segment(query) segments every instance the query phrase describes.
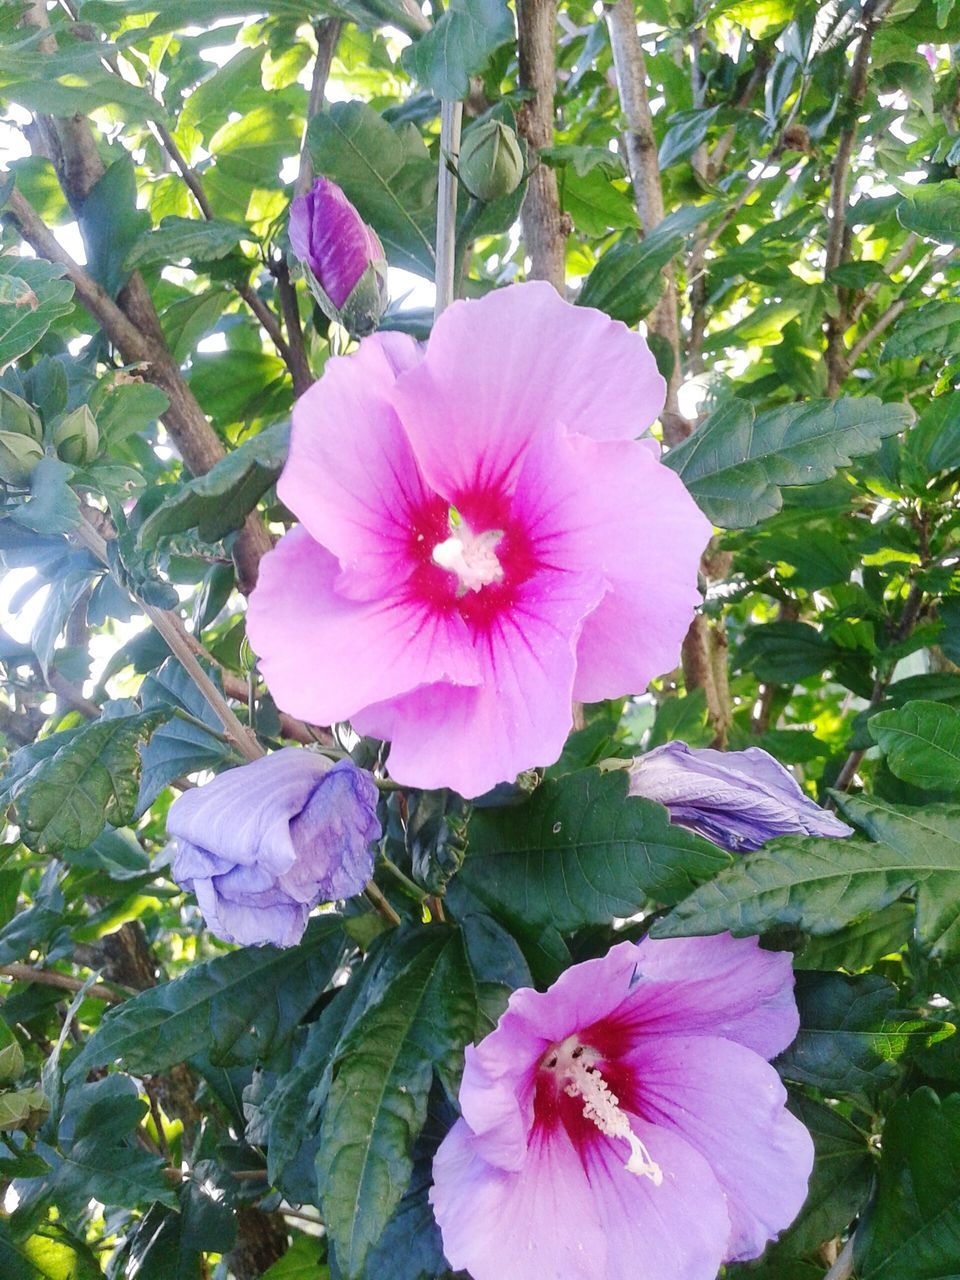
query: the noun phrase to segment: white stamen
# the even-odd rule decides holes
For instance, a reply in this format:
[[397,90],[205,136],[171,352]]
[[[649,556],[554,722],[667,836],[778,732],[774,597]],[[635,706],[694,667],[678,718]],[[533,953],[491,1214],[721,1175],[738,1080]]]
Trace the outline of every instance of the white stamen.
[[662,1184],[663,1176],[660,1166],[653,1160],[644,1144],[632,1130],[628,1116],[620,1109],[618,1097],[612,1091],[595,1064],[601,1057],[592,1048],[578,1044],[575,1037],[570,1037],[548,1055],[545,1065],[567,1081],[564,1087],[566,1095],[583,1099],[583,1115],[604,1134],[628,1142],[631,1154],[625,1168],[634,1175],[648,1177],[656,1187]]
[[442,568],[456,574],[459,580],[458,595],[462,595],[469,591],[478,592],[486,585],[502,581],[504,574],[495,550],[503,535],[501,530],[490,530],[475,536],[461,521],[457,526],[457,532],[433,547],[432,560]]

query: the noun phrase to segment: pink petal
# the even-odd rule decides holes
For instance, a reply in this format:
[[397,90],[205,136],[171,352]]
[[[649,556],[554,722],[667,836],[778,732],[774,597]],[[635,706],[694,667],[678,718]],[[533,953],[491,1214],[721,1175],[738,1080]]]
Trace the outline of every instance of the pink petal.
[[585,624],[578,647],[575,698],[588,703],[642,691],[653,677],[673,668],[679,661],[681,645],[701,598],[697,586],[699,558],[713,531],[678,477],[639,444],[623,441],[598,443],[580,436],[569,441],[582,476],[583,538],[603,568],[610,589]]
[[478,301],[453,303],[435,325],[422,364],[398,377],[392,396],[429,484],[452,501],[463,491],[512,487],[526,448],[538,430],[564,424],[568,429],[601,440],[638,437],[657,418],[664,401],[664,383],[643,337],[596,310],[570,306],[546,283],[534,282],[496,290]]
[[715,1280],[729,1226],[722,1194],[708,1164],[684,1142],[670,1133],[635,1121],[638,1134],[666,1169],[661,1187],[625,1171],[623,1145],[599,1135],[585,1163],[562,1128],[536,1136],[522,1171],[509,1172],[487,1165],[478,1154],[469,1127],[460,1120],[448,1134],[435,1157],[431,1201],[442,1235],[445,1254],[453,1269],[466,1269],[474,1280],[637,1280],[639,1275],[674,1280]]
[[247,633],[274,698],[283,709],[314,724],[329,724],[350,718],[363,707],[402,694],[431,679],[470,684],[482,678],[464,622],[455,611],[432,610],[399,595],[363,602],[347,600],[334,589],[340,571],[336,559],[302,528],[295,528],[261,561],[258,585],[248,601]]
[[297,515],[311,535],[339,558],[343,568],[372,575],[376,582],[394,586],[408,564],[406,553],[419,514],[436,498],[425,487],[405,433],[388,399],[398,373],[418,364],[421,350],[409,336],[391,333],[366,338],[352,356],[328,360],[323,375],[295,404],[289,456],[277,486],[280,498]]
[[[621,1104],[635,1111],[639,1106],[658,1136],[670,1128],[704,1157],[726,1193],[732,1231],[724,1253],[725,1260],[743,1260],[759,1256],[766,1244],[793,1221],[804,1202],[813,1161],[813,1143],[805,1127],[785,1109],[786,1092],[775,1070],[754,1052],[727,1040],[704,1036],[648,1036],[622,1063],[636,1079],[637,1100],[625,1100],[620,1089]],[[651,1155],[659,1160],[651,1137]]]
[[572,693],[575,665],[573,650],[584,617],[595,605],[602,587],[591,575],[550,571],[537,573],[516,590],[514,607],[491,619],[488,630],[474,639],[480,682],[470,687],[435,682],[352,716],[356,731],[391,740],[388,765],[392,778],[403,784],[426,789],[448,787],[470,799],[527,769],[556,761],[572,726]]
[[735,1041],[770,1060],[794,1041],[800,1025],[794,993],[794,978],[790,953],[764,951],[755,938],[736,939],[727,934],[713,936],[670,939],[644,939],[637,948],[636,959],[640,980],[631,1003],[631,1015],[637,1028],[663,1035],[701,1033],[719,1036]]

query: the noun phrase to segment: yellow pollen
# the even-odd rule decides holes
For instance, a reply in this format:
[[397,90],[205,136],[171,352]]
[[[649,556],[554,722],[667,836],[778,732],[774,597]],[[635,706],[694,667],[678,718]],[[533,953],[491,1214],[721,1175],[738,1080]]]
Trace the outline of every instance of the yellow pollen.
[[660,1166],[653,1160],[644,1144],[632,1130],[628,1116],[619,1106],[619,1098],[611,1090],[596,1064],[600,1056],[588,1046],[579,1045],[575,1037],[570,1037],[547,1056],[544,1064],[566,1082],[564,1088],[566,1095],[583,1099],[583,1115],[606,1135],[626,1141],[630,1147],[630,1156],[624,1168],[632,1174],[649,1178],[656,1187],[662,1184],[663,1176]]

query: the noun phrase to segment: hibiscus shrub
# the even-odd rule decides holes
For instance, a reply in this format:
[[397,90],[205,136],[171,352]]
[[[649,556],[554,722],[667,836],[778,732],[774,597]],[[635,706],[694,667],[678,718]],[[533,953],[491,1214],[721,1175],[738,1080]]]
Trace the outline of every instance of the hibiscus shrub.
[[0,1280],[639,1280],[934,1280],[960,1271],[960,595],[959,8],[950,0],[740,0],[736,3],[356,0],[14,0],[0,6],[0,609],[0,781],[6,822],[0,869]]

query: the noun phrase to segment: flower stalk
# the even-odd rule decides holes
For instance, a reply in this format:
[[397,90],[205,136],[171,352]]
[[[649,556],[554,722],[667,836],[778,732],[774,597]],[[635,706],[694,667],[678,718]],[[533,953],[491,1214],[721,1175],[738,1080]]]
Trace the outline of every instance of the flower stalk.
[[436,298],[434,315],[436,319],[455,297],[456,243],[457,177],[453,168],[459,156],[463,103],[446,100],[442,102],[437,222],[436,257]]

